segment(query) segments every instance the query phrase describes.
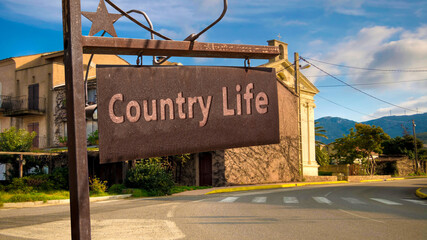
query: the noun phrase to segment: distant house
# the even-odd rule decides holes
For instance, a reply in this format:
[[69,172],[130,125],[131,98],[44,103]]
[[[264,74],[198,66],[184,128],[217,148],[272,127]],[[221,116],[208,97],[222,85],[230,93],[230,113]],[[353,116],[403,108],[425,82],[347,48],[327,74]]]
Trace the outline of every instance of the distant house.
[[[60,138],[67,135],[66,125],[65,102],[65,80],[63,58],[63,51],[56,52],[9,58],[0,61],[0,129],[2,130],[13,126],[26,129],[31,132],[34,131],[37,135],[33,142],[33,148],[46,148],[58,146]],[[96,102],[95,68],[97,64],[105,64],[130,65],[126,61],[115,55],[95,55],[89,67],[89,87],[88,94],[89,102]],[[88,135],[97,129],[97,123],[88,121],[87,123]],[[84,54],[83,58],[85,74],[90,55]]]

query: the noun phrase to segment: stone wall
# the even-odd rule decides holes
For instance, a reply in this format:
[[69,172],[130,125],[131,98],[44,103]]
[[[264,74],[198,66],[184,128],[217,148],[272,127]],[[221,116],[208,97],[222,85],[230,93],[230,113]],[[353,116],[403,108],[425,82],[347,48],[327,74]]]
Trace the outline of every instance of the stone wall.
[[377,165],[378,171],[381,171],[381,167],[383,170],[384,174],[391,174],[401,176],[406,176],[414,172],[414,165],[413,160],[411,160],[406,156],[382,156],[377,160],[379,160]]
[[219,150],[221,151],[216,151],[212,152],[212,185],[215,186],[222,186],[231,185],[231,183],[227,182],[227,179],[225,175],[226,171],[225,161],[224,154],[225,156],[225,151],[223,150]]
[[195,154],[191,154],[190,159],[185,162],[182,166],[176,166],[174,173],[173,171],[173,176],[176,183],[180,185],[187,186],[195,186],[196,184],[196,178],[199,176],[196,176],[195,161],[196,161],[195,156]]
[[401,176],[408,176],[409,174],[414,172],[413,165],[413,161],[409,159],[407,158],[409,157],[406,157],[402,159],[401,160],[396,162],[396,166],[398,171],[398,175]]
[[305,183],[306,182],[326,182],[342,180],[340,178],[339,180],[337,176],[304,176]]
[[298,137],[282,137],[280,144],[276,144],[232,149],[228,149],[224,151],[225,167],[225,171],[224,178],[228,184],[247,184],[270,183],[278,182],[299,181],[300,179],[299,173],[298,150]]
[[65,127],[67,119],[66,114],[66,106],[65,108],[66,101],[65,90],[64,88],[60,88],[55,91],[54,113],[53,117],[54,123],[54,133],[53,144],[57,146],[58,145],[60,144],[59,139],[60,137],[64,137],[65,135]]
[[349,164],[344,164],[346,165],[333,165],[321,166],[319,167],[319,171],[323,172],[340,173],[344,174],[346,176],[350,175],[349,172]]

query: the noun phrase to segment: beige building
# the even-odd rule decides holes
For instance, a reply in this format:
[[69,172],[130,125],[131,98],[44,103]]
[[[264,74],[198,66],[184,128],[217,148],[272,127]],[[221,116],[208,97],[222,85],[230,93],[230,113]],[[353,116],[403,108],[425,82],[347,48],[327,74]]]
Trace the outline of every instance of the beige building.
[[[33,142],[33,147],[38,148],[45,148],[58,146],[60,139],[66,136],[65,93],[65,80],[63,58],[63,51],[26,56],[9,58],[0,61],[0,129],[15,127],[37,132],[37,135]],[[126,61],[119,57],[114,55],[95,55],[89,69],[89,89],[88,93],[89,101],[95,101],[96,91],[94,82],[95,78],[95,68],[97,64],[105,64],[128,65]],[[87,122],[88,134],[97,129],[96,122]],[[85,75],[90,55],[83,55]],[[84,81],[84,75],[81,80]]]

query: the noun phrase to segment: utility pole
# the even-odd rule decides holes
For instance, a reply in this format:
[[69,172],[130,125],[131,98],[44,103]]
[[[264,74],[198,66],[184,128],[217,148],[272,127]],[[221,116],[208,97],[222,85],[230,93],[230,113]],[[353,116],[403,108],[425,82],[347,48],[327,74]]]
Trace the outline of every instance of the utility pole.
[[413,130],[414,143],[415,155],[415,160],[414,158],[415,164],[415,173],[419,172],[418,171],[418,160],[417,147],[416,134],[415,129],[416,125],[414,120],[412,120]]
[[300,87],[298,75],[299,75],[299,55],[296,51],[294,54],[294,68],[295,88],[295,92],[298,98],[298,108],[297,106],[298,112],[297,110],[298,116],[298,124],[299,138],[298,143],[299,153],[300,169],[301,179],[302,181],[304,175],[303,173],[304,161],[303,163],[302,145],[302,141],[301,112],[301,104]]

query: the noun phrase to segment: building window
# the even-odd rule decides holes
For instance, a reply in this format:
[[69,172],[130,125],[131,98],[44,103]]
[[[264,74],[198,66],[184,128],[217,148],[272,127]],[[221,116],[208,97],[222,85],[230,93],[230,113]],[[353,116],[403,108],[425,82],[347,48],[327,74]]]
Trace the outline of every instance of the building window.
[[96,97],[96,90],[95,88],[93,89],[88,89],[88,103],[91,104],[95,104],[97,102],[96,99],[97,95]]
[[39,84],[33,84],[28,86],[28,109],[31,110],[39,110]]

